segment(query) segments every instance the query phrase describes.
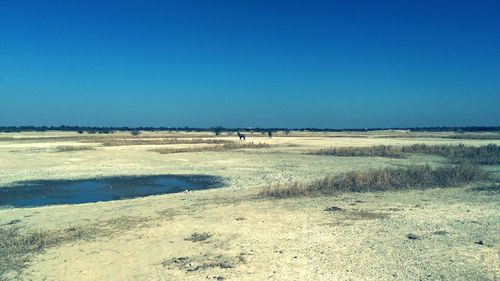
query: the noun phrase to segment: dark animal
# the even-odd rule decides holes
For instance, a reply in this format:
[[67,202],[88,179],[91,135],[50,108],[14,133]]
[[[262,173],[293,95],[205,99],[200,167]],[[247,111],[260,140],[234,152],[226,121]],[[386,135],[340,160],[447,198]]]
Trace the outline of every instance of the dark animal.
[[239,132],[237,132],[237,134],[239,138],[240,142],[242,139],[243,141],[247,139],[246,138],[245,135]]

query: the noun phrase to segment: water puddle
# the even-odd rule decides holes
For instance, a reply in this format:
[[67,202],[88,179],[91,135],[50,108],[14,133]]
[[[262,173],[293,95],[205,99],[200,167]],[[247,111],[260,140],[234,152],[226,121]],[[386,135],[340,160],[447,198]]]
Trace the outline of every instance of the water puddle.
[[0,187],[0,207],[35,207],[60,204],[78,204],[117,200],[180,192],[188,190],[197,190],[215,188],[222,186],[223,181],[220,177],[201,175],[163,175],[157,176],[115,177],[93,179],[75,180],[45,180],[18,182],[15,186],[7,187]]

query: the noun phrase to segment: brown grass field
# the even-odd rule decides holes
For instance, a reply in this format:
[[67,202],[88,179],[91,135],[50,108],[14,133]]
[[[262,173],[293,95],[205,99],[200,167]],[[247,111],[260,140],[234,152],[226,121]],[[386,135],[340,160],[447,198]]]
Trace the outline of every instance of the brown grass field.
[[246,132],[247,140],[241,143],[235,134],[222,133],[220,137],[208,132],[142,132],[135,136],[127,132],[100,135],[79,134],[71,132],[0,133],[0,188],[14,186],[19,181],[78,179],[118,176],[176,174],[205,174],[224,178],[225,186],[221,188],[105,202],[25,208],[0,207],[0,280],[496,280],[500,279],[500,136],[496,133],[409,132],[401,131],[315,133],[293,132],[275,132],[272,140],[263,134]]

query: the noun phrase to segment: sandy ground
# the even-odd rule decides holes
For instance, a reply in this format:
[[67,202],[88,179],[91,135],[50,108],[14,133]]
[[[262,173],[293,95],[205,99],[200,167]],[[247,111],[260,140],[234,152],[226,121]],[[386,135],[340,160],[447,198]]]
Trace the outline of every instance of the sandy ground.
[[[217,175],[225,178],[228,186],[218,189],[91,204],[53,206],[37,208],[0,209],[0,226],[17,219],[22,229],[62,229],[70,226],[91,227],[98,225],[117,230],[49,248],[37,255],[17,279],[24,280],[402,280],[496,280],[500,278],[500,194],[473,191],[473,186],[445,189],[414,190],[405,192],[357,193],[324,197],[272,200],[255,196],[261,187],[269,184],[311,180],[349,170],[420,163],[437,163],[445,161],[439,158],[419,155],[404,159],[336,157],[305,155],[306,151],[333,146],[362,146],[379,144],[446,143],[474,145],[493,143],[500,144],[500,140],[479,140],[449,139],[431,136],[406,138],[395,134],[392,138],[333,134],[301,135],[269,139],[261,136],[249,137],[247,141],[270,143],[270,148],[236,150],[220,152],[201,152],[161,154],[149,150],[160,147],[187,147],[195,145],[145,145],[101,146],[97,134],[92,141],[73,133],[25,133],[21,134],[0,134],[0,186],[10,186],[22,180],[85,178],[122,175],[201,174]],[[93,145],[95,150],[55,152],[55,147],[64,145]],[[192,233],[210,233],[206,240],[195,242],[187,240]],[[338,206],[342,211],[327,212],[324,208]],[[142,134],[141,138],[158,138],[158,134]],[[407,239],[409,233],[415,234],[419,239]],[[234,139],[234,136],[224,136],[220,139]]]

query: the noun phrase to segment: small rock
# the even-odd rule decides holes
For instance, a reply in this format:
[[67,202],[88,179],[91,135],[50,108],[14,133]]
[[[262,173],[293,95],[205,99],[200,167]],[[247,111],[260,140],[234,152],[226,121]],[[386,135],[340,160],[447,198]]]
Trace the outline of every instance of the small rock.
[[480,241],[476,241],[473,243],[480,245],[484,245],[484,244],[483,240],[478,240]]

